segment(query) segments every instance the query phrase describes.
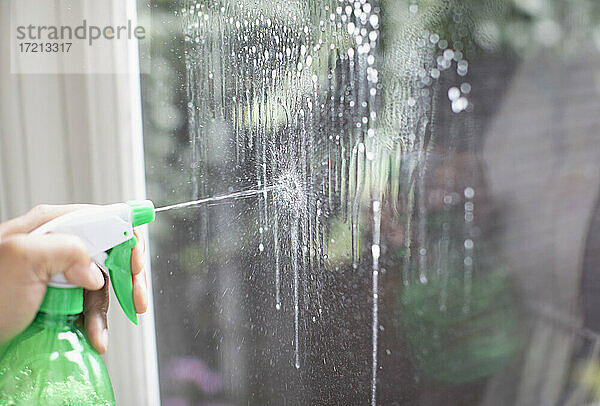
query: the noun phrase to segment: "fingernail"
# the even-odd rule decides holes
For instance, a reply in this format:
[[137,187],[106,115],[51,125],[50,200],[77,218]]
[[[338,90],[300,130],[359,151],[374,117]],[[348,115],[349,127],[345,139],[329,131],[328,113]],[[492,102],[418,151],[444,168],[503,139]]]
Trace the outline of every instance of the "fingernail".
[[103,287],[105,282],[102,272],[96,264],[92,263],[91,265],[93,276],[97,285],[99,286],[99,288]]
[[102,344],[105,350],[105,352],[108,346],[108,332],[106,328],[102,330],[101,340]]
[[147,282],[145,266],[143,266],[140,273],[140,276],[142,280],[141,286],[142,285],[144,289],[145,294],[146,292],[147,294],[147,287],[148,289]]

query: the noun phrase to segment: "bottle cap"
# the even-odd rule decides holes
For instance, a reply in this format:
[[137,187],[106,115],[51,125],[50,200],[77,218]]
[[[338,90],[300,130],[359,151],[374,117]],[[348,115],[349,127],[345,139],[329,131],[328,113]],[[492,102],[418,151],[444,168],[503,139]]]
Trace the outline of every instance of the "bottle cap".
[[155,208],[153,202],[149,200],[136,200],[127,202],[131,209],[132,221],[132,226],[135,227],[155,221]]

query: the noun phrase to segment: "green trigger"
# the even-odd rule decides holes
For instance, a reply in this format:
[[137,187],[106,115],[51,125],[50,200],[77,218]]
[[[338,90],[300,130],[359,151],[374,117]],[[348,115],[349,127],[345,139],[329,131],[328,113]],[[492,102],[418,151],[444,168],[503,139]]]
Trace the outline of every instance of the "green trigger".
[[133,288],[131,268],[131,253],[137,242],[136,238],[134,237],[112,248],[109,252],[105,264],[109,271],[110,281],[116,296],[125,314],[133,323],[137,325],[138,321],[133,298]]

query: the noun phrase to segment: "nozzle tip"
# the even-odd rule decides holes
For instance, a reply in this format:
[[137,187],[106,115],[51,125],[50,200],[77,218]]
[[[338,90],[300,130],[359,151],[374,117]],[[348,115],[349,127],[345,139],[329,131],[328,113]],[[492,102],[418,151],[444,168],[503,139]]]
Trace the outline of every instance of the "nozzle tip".
[[132,218],[132,226],[134,227],[152,222],[155,220],[155,208],[153,202],[149,200],[138,200],[126,202],[131,207]]

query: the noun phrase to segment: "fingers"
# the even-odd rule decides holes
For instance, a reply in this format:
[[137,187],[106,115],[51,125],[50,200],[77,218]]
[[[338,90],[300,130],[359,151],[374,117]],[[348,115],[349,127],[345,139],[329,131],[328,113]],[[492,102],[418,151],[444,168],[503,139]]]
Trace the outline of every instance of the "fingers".
[[8,245],[9,254],[15,258],[20,259],[31,266],[32,276],[45,283],[55,274],[63,273],[68,282],[87,289],[96,290],[104,286],[104,279],[98,268],[91,265],[91,260],[86,247],[82,240],[74,236],[63,234],[50,234],[41,235],[17,234],[4,241],[2,245]]
[[136,230],[133,231],[138,239],[138,242],[132,251],[132,262],[131,267],[133,283],[133,296],[135,308],[137,313],[143,313],[147,310],[148,302],[148,297],[146,273],[144,265],[145,242],[142,234]]
[[[102,354],[106,351],[108,346],[107,315],[109,304],[108,277],[102,272],[105,283],[102,289],[93,291],[87,290],[84,291],[84,324],[89,340],[98,353]],[[93,264],[96,268],[97,266]]]
[[0,236],[4,238],[10,235],[21,233],[29,233],[43,224],[55,218],[67,213],[80,209],[92,207],[92,205],[78,204],[73,204],[71,205],[39,205],[33,208],[25,214],[21,216],[8,221],[0,225]]
[[[101,354],[106,351],[108,344],[107,319],[107,314],[109,302],[108,281],[108,276],[101,272],[102,276],[106,281],[102,289],[94,291],[85,291],[84,296],[84,325],[91,343],[96,350]],[[137,313],[143,313],[147,310],[148,299],[146,273],[144,267],[145,242],[142,234],[134,229],[135,236],[137,237],[138,241],[132,251],[131,260],[131,267],[133,287],[133,296],[135,308]],[[94,263],[92,266],[96,267]]]

